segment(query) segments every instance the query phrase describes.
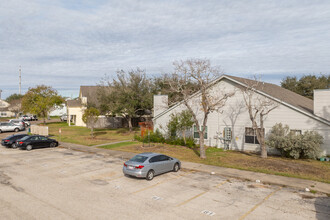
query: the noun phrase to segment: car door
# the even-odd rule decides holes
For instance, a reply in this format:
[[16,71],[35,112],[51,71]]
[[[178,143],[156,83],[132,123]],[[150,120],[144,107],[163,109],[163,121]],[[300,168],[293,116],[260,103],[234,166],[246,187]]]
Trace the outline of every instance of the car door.
[[30,143],[33,147],[34,148],[39,148],[40,146],[40,141],[39,136],[33,136],[35,137],[31,137],[30,142]]
[[3,131],[11,131],[11,127],[9,126],[12,124],[6,123],[1,124],[3,125]]
[[158,155],[153,157],[148,161],[151,163],[151,167],[155,172],[155,174],[158,174],[162,173],[163,170],[162,163],[160,155]]
[[49,147],[50,145],[50,140],[46,137],[41,136],[39,137],[40,141],[39,139],[40,143],[40,147]]
[[167,172],[172,170],[174,165],[173,163],[173,159],[172,161],[171,158],[165,155],[159,155],[161,156],[162,166],[163,172]]

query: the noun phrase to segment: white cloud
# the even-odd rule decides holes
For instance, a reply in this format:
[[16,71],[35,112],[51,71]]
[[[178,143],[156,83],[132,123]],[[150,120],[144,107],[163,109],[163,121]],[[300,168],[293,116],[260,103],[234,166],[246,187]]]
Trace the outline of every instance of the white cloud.
[[96,84],[104,74],[113,74],[115,70],[139,67],[146,68],[148,73],[159,73],[163,71],[171,71],[173,60],[195,57],[210,58],[214,65],[220,65],[229,74],[247,74],[260,73],[273,75],[290,74],[329,72],[330,62],[330,1],[262,1],[218,1],[156,1],[152,0],[136,1],[131,0],[111,1],[100,0],[96,1],[70,1],[66,0],[50,1],[35,0],[27,1],[14,0],[0,2],[0,87],[7,96],[17,88],[18,66],[22,64],[24,89],[43,83],[64,91],[78,90],[80,85]]

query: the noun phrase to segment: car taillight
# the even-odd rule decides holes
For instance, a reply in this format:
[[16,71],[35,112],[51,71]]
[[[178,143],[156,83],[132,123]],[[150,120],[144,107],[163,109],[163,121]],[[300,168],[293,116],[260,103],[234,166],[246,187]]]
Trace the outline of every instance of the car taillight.
[[5,142],[9,142],[9,140],[5,140]]
[[127,167],[127,165],[128,164],[124,163],[124,166]]
[[137,169],[141,169],[145,166],[140,165],[135,167]]
[[25,142],[20,141],[19,144],[23,144]]

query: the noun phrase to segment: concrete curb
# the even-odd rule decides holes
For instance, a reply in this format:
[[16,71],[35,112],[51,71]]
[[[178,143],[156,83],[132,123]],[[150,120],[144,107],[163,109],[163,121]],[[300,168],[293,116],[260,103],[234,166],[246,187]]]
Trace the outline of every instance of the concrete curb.
[[[330,184],[315,181],[289,177],[275,175],[242,170],[235,169],[202,164],[190,162],[182,161],[182,168],[189,170],[194,170],[200,172],[213,173],[217,175],[254,182],[259,179],[261,183],[275,185],[297,188],[300,189],[305,190],[305,188],[319,192],[330,194]],[[128,152],[106,149],[98,148],[95,146],[87,146],[62,142],[61,141],[60,147],[82,152],[99,154],[109,156],[111,156],[125,160],[132,158],[137,153]]]

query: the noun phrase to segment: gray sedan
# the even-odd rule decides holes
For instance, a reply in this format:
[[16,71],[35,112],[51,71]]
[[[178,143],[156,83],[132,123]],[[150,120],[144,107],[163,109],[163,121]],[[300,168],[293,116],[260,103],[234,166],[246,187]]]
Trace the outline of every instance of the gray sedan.
[[127,175],[138,177],[146,178],[148,180],[152,180],[156,174],[157,175],[171,171],[177,172],[180,168],[181,167],[181,163],[178,159],[161,154],[147,152],[149,153],[142,153],[135,156],[131,159],[130,160],[125,162],[123,168],[123,173]]

